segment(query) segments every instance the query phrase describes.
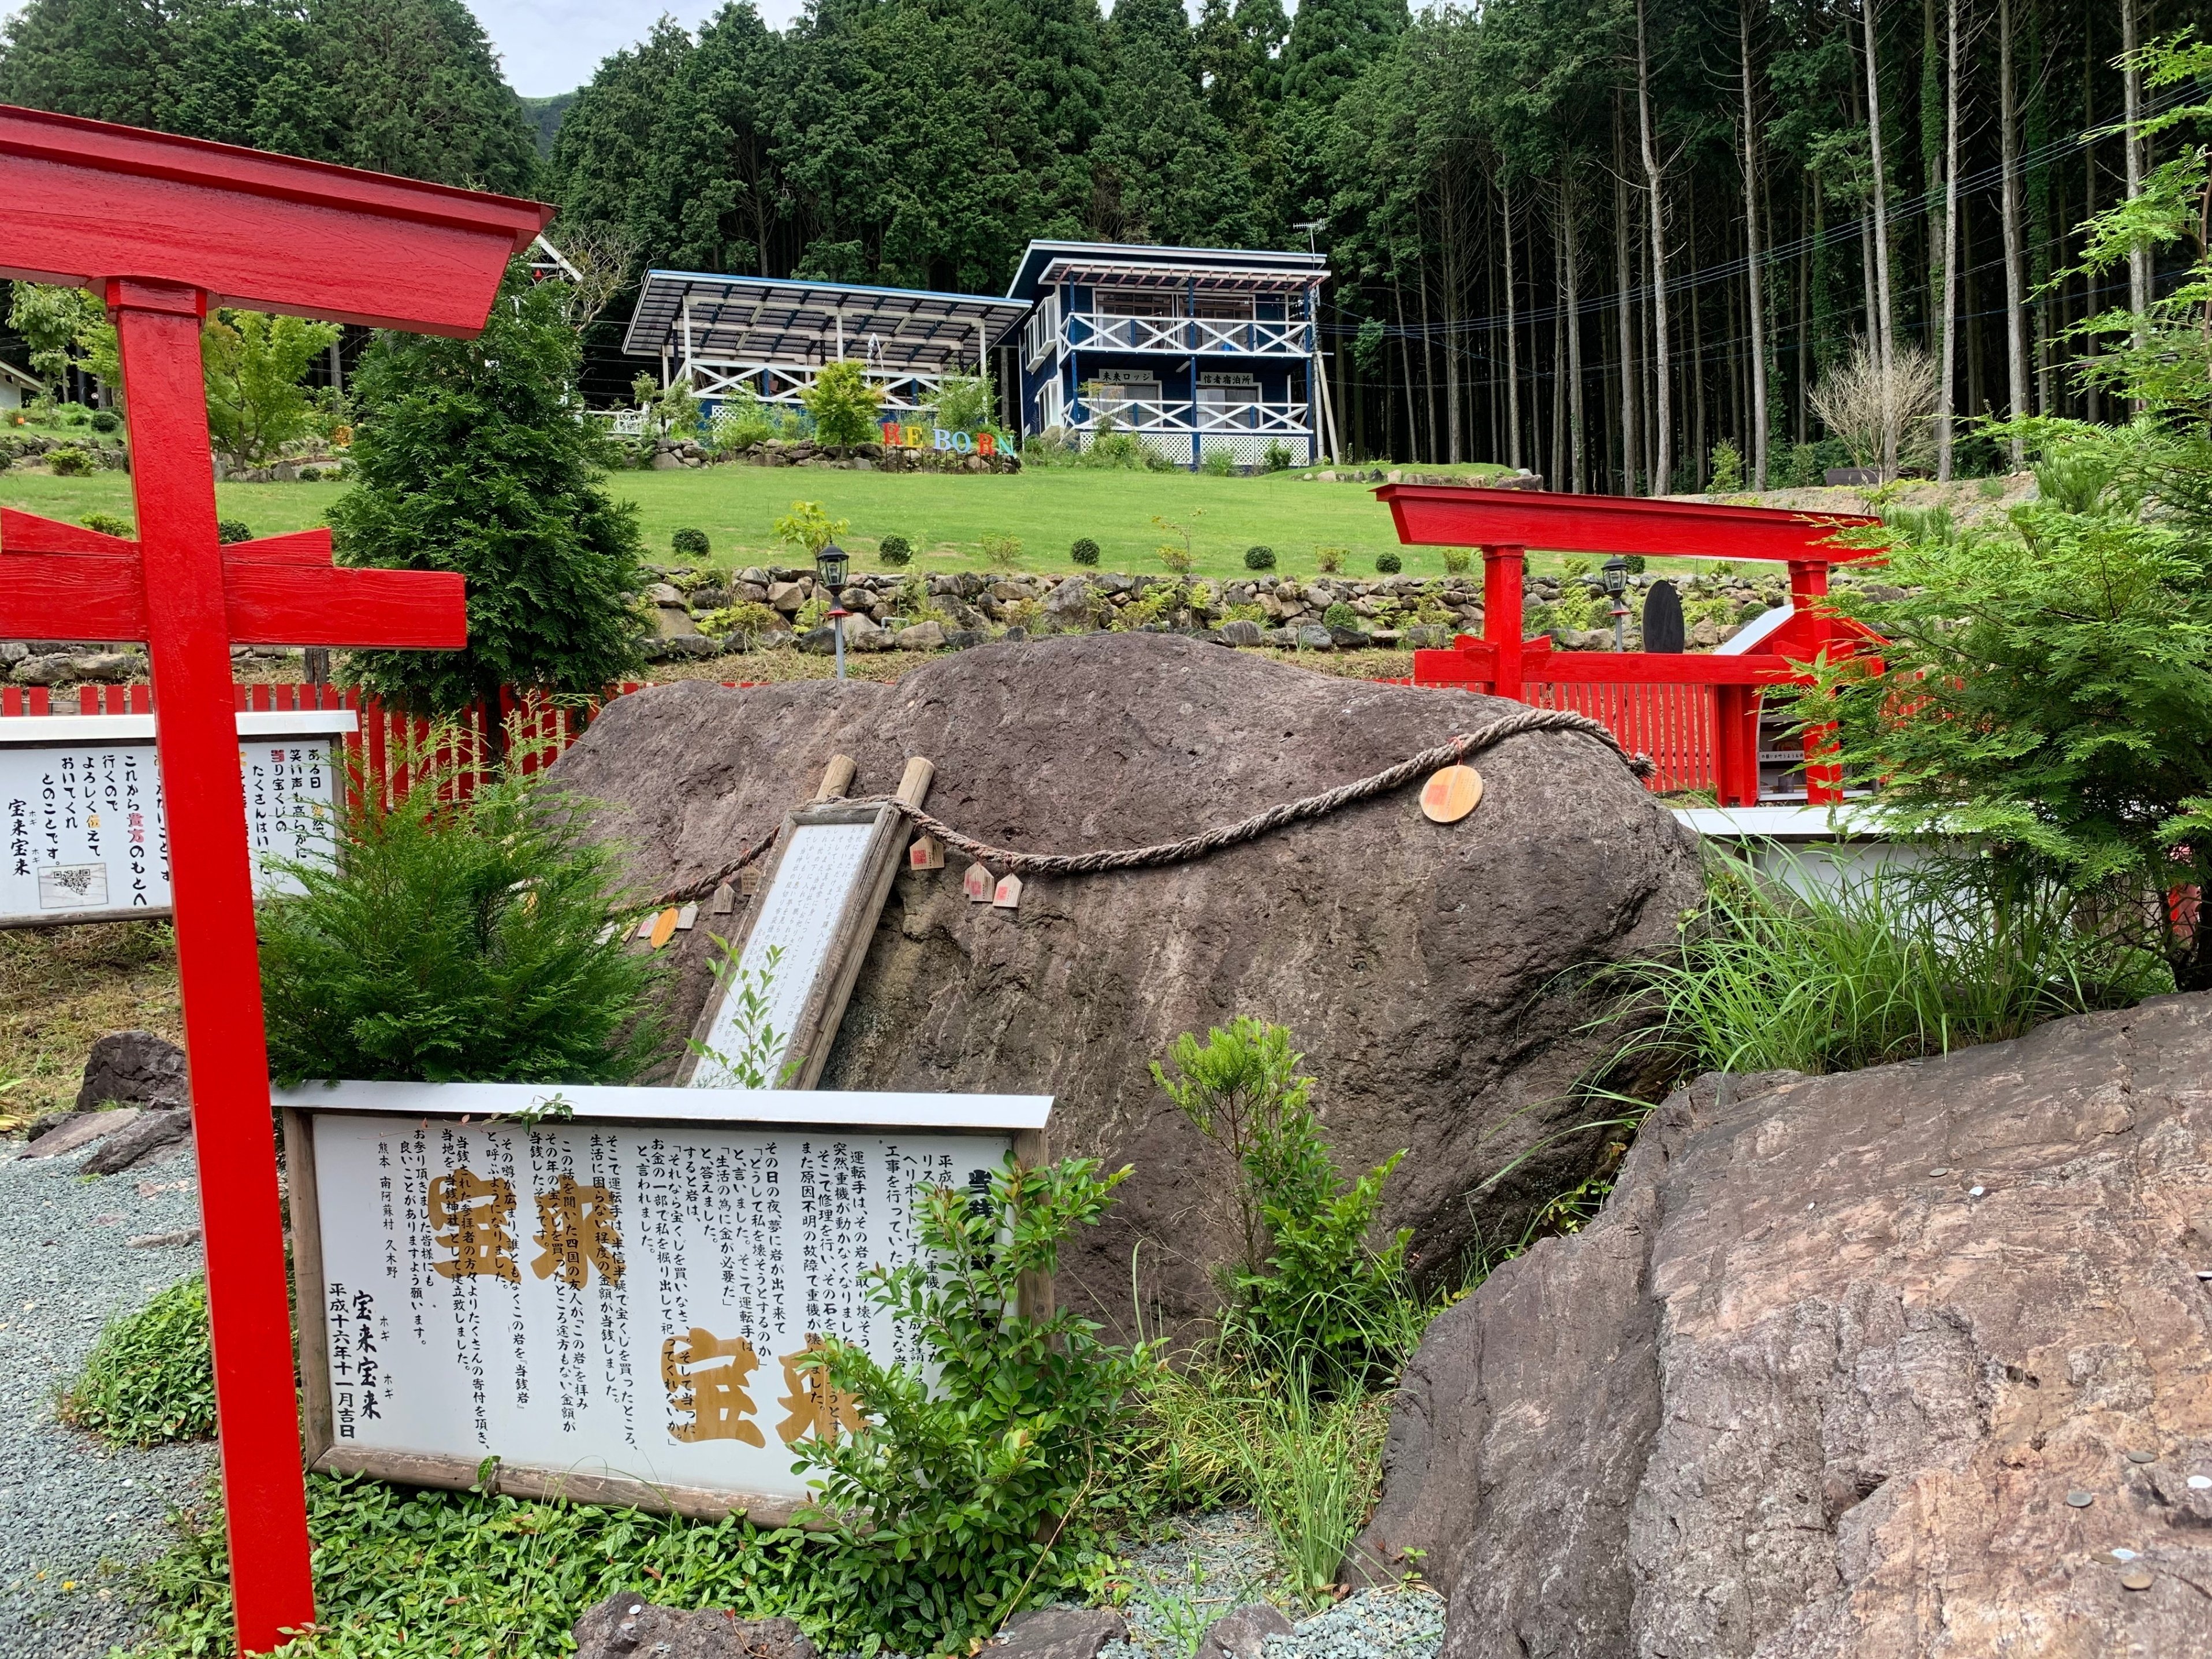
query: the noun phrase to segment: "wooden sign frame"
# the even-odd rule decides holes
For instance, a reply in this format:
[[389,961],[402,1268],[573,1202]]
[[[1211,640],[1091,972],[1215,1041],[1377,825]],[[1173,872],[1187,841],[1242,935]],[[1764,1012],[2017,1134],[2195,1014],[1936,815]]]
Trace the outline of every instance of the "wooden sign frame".
[[[574,1115],[562,1123],[748,1128],[803,1133],[844,1129],[890,1133],[925,1129],[939,1135],[967,1135],[1007,1146],[1024,1168],[1045,1163],[1051,1097],[649,1088],[352,1082],[277,1091],[287,1174],[287,1195],[296,1284],[296,1335],[304,1457],[310,1472],[363,1475],[410,1485],[635,1508],[711,1521],[741,1513],[762,1527],[793,1524],[805,1499],[716,1486],[669,1482],[535,1463],[342,1444],[337,1437],[331,1369],[321,1190],[313,1121],[318,1115],[370,1115],[436,1124],[514,1122],[557,1093]],[[1030,1319],[1050,1316],[1055,1300],[1048,1276],[1024,1275],[1018,1310]]]
[[[786,816],[759,890],[752,898],[737,937],[731,940],[734,959],[740,962],[768,907],[799,830],[813,826],[866,824],[872,830],[857,875],[831,926],[830,941],[814,983],[774,1063],[781,1069],[798,1056],[798,1069],[787,1079],[771,1078],[787,1089],[811,1090],[819,1079],[905,850],[906,818],[894,805],[826,801],[802,805]],[[691,1033],[694,1043],[708,1043],[727,999],[727,987],[719,977]],[[703,1059],[695,1048],[686,1054],[676,1079],[678,1087],[694,1087]]]

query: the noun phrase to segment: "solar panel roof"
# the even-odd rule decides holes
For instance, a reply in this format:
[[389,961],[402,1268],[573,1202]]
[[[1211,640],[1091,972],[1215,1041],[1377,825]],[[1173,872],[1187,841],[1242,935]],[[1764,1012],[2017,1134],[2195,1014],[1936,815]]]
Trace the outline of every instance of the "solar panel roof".
[[994,345],[1028,314],[1028,301],[1007,298],[818,282],[654,270],[646,273],[623,348],[630,356],[683,355],[687,322],[694,355],[709,358],[793,365],[822,364],[838,357],[841,318],[844,354],[886,369],[935,373],[976,357],[979,335]]

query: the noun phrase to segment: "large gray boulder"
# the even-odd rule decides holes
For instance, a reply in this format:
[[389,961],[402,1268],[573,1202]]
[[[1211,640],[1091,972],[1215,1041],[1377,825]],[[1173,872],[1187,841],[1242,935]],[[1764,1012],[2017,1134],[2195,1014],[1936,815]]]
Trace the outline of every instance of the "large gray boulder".
[[[1448,1271],[1478,1239],[1511,1237],[1533,1198],[1591,1165],[1595,1139],[1556,1133],[1583,1120],[1569,1089],[1619,1042],[1585,1029],[1594,1010],[1569,969],[1662,951],[1698,890],[1696,846],[1609,749],[1586,735],[1540,732],[1511,738],[1476,757],[1488,791],[1477,812],[1452,826],[1428,822],[1413,787],[1190,863],[1102,876],[1027,878],[1018,911],[972,903],[961,892],[965,861],[898,877],[821,1082],[822,1088],[1051,1092],[1054,1149],[1136,1166],[1110,1218],[1062,1257],[1061,1289],[1119,1324],[1130,1312],[1133,1264],[1146,1301],[1176,1318],[1212,1310],[1208,1270],[1231,1245],[1226,1163],[1162,1097],[1147,1070],[1176,1036],[1249,1012],[1289,1024],[1318,1085],[1315,1098],[1346,1169],[1410,1152],[1389,1188],[1387,1222],[1413,1226],[1419,1261]],[[615,701],[554,774],[592,800],[641,890],[658,890],[714,872],[812,793],[833,752],[858,761],[857,794],[892,790],[909,755],[937,763],[931,811],[992,845],[1051,852],[1163,842],[1364,776],[1518,708],[1466,694],[1345,680],[1174,636],[1097,634],[981,648],[933,661],[890,685],[817,681],[742,690],[678,683]],[[686,1031],[708,993],[710,945],[705,927],[677,936],[672,1015]],[[1549,1139],[1495,1190],[1471,1202],[1477,1184]]]
[[85,1066],[76,1104],[78,1110],[113,1103],[181,1109],[190,1103],[185,1053],[179,1046],[148,1030],[133,1030],[106,1034],[94,1041]]
[[1437,1319],[1407,1379],[1390,1431],[1384,1498],[1356,1551],[1354,1571],[1382,1577],[1414,1562],[1451,1597],[1443,1659],[1731,1659],[2197,1653],[2212,1636],[2212,997],[2192,995],[2047,1025],[2022,1040],[1834,1078],[1705,1079],[1669,1099],[1643,1129],[1601,1218],[1574,1237],[1544,1241]]

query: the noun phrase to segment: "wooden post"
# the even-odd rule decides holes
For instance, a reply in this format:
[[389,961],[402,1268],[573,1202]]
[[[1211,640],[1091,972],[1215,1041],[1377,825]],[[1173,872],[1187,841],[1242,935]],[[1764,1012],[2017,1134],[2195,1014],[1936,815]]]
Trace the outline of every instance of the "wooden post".
[[[1793,559],[1789,562],[1791,604],[1804,627],[1809,659],[1817,663],[1830,660],[1834,632],[1825,603],[1828,590],[1829,562],[1818,559]],[[1808,726],[1803,735],[1808,805],[1838,805],[1844,799],[1841,768],[1831,758],[1836,749],[1835,726],[1825,723]]]
[[1525,547],[1485,545],[1481,550],[1484,560],[1484,640],[1494,648],[1494,678],[1491,688],[1492,695],[1517,701],[1522,698],[1522,652]]

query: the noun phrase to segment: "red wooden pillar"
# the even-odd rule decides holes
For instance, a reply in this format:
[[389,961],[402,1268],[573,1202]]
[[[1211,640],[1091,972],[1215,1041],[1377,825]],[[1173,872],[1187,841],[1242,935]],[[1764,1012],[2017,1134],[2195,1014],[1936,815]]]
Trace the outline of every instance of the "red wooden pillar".
[[1491,690],[1492,695],[1517,701],[1522,696],[1522,658],[1525,547],[1485,545],[1481,550],[1484,560],[1484,640],[1493,648],[1494,677]]
[[1759,789],[1758,755],[1759,690],[1751,685],[1717,684],[1714,686],[1714,769],[1717,805],[1724,807],[1758,805]]
[[200,344],[207,296],[191,286],[113,279],[104,295],[116,325],[132,437],[131,480],[144,562],[148,647],[155,695],[170,712],[208,710],[207,717],[165,720],[156,752],[169,818],[174,918],[184,1011],[214,1346],[225,1503],[241,1650],[267,1652],[314,1615],[285,1268],[243,791],[234,727],[224,563],[220,550]]
[[[1828,661],[1835,636],[1825,604],[1828,590],[1829,562],[1819,559],[1793,559],[1789,562],[1792,606],[1803,620],[1809,659],[1817,662]],[[1835,726],[1828,724],[1808,726],[1803,735],[1808,805],[1838,805],[1843,799],[1841,769],[1830,757],[1836,748]]]

